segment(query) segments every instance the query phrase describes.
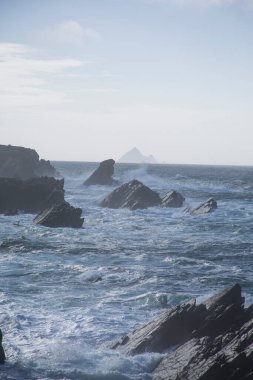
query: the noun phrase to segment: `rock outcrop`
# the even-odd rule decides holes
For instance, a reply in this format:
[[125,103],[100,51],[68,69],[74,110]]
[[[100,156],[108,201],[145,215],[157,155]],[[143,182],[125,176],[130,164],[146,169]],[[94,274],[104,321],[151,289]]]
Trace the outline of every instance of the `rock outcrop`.
[[170,191],[162,198],[161,205],[162,207],[177,208],[181,207],[182,206],[185,199],[184,198],[179,192],[175,191]]
[[217,203],[213,198],[209,198],[208,200],[202,203],[197,207],[192,209],[191,208],[187,208],[185,211],[192,215],[196,216],[202,214],[210,213],[217,209]]
[[154,380],[240,380],[253,379],[253,305],[247,308],[244,307],[244,299],[241,295],[240,285],[236,284],[197,306],[194,300],[166,311],[149,323],[126,336],[112,346],[129,355],[133,355],[145,352],[162,352],[166,354],[153,370],[152,375]]
[[34,178],[26,180],[22,180],[13,178],[0,178],[0,214],[12,215],[18,212],[18,211],[28,213],[36,213],[41,211],[46,208],[51,206],[58,202],[64,201],[64,179],[60,180],[50,177],[42,177],[38,178]]
[[0,145],[0,177],[11,178],[16,178],[25,180],[30,178],[46,176],[53,176],[51,177],[58,175],[55,169],[50,163],[50,162],[39,158],[39,156],[35,150],[27,148],[15,146],[7,145]]
[[100,204],[101,207],[105,207],[117,209],[118,208],[128,208],[132,210],[140,209],[144,209],[152,206],[156,206],[161,204],[161,199],[158,193],[152,190],[139,181],[137,180],[133,180],[116,189],[103,200]]
[[2,344],[2,332],[0,328],[0,364],[4,364],[6,359],[4,350]]
[[35,217],[34,223],[49,227],[64,227],[81,228],[85,219],[81,217],[82,209],[71,206],[68,202],[65,201],[54,205],[44,210]]
[[116,182],[112,177],[114,173],[114,167],[115,161],[112,159],[107,159],[109,160],[102,161],[99,166],[87,180],[85,180],[84,185],[88,186],[93,185],[112,185],[116,183]]

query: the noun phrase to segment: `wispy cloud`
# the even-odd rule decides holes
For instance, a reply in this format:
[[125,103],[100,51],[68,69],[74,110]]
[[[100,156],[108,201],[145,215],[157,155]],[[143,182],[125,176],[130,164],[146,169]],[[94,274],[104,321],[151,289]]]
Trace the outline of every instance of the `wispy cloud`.
[[101,38],[98,32],[91,28],[84,28],[81,24],[74,20],[67,20],[48,28],[41,32],[42,38],[48,41],[63,45],[71,44],[72,45],[81,45],[89,40],[95,40]]
[[57,104],[65,101],[66,97],[64,92],[53,89],[49,82],[52,76],[62,75],[73,69],[83,66],[84,62],[74,59],[44,59],[39,57],[39,52],[26,45],[20,44],[4,43],[0,43],[0,106],[16,106]]

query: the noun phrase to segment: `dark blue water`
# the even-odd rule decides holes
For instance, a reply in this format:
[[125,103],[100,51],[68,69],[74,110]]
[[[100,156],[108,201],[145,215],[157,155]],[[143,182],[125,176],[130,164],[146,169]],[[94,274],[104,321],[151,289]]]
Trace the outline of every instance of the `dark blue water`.
[[253,302],[253,167],[220,167],[164,165],[143,166],[122,164],[115,167],[115,175],[122,183],[137,178],[162,195],[173,189],[180,191],[186,199],[185,207],[194,206],[212,196],[218,201],[218,208],[214,213],[197,217],[189,216],[181,209],[165,209],[158,207],[138,211],[102,209],[96,206],[114,187],[83,187],[82,183],[98,164],[58,162],[54,164],[65,178],[66,199],[72,204],[82,208],[85,219],[84,229],[52,229],[32,225],[33,215],[0,216],[0,325],[4,334],[4,344],[8,363],[0,368],[0,378],[20,380],[38,379],[42,380],[117,379],[149,379],[149,371],[159,358],[158,354],[145,354],[130,358],[108,349],[108,343],[142,323],[166,308],[193,297],[202,298],[236,282],[241,283],[247,304]]

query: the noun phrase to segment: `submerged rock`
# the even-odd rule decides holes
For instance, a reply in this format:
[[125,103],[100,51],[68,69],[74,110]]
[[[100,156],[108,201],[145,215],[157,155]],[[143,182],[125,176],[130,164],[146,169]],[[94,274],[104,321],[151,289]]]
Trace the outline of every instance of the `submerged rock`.
[[48,176],[56,176],[57,174],[56,169],[49,163],[51,162],[39,158],[39,156],[35,150],[27,148],[15,146],[7,145],[0,145],[0,177],[13,178],[25,179],[37,177]]
[[4,350],[2,344],[2,332],[0,328],[0,364],[4,364],[6,359]]
[[60,180],[50,177],[41,177],[39,178],[34,178],[26,180],[22,180],[13,178],[0,178],[0,214],[12,215],[18,212],[33,213],[39,212],[48,207],[49,207],[57,202],[62,202],[64,199],[64,179]]
[[116,189],[103,200],[100,204],[101,207],[105,207],[117,209],[118,208],[128,208],[132,210],[140,209],[144,209],[148,207],[160,205],[161,199],[158,193],[152,190],[139,181],[137,180],[133,180]]
[[164,198],[162,198],[161,205],[163,207],[165,207],[178,208],[182,206],[185,199],[184,198],[179,192],[175,191],[170,191],[170,192],[166,194]]
[[68,202],[65,201],[54,205],[44,210],[35,217],[34,223],[49,227],[64,227],[81,228],[85,219],[81,217],[82,209],[71,206]]
[[112,177],[114,173],[114,167],[115,161],[112,159],[107,159],[109,160],[102,161],[99,166],[94,172],[84,183],[84,185],[88,186],[93,185],[111,185],[117,182],[112,178]]
[[189,215],[198,215],[213,212],[216,208],[217,210],[217,203],[213,198],[209,198],[208,200],[202,203],[197,207],[193,209],[189,208],[188,207],[185,211],[189,213],[191,214]]
[[244,308],[244,299],[241,295],[240,285],[236,284],[197,306],[194,300],[178,306],[165,312],[158,316],[151,322],[129,334],[112,346],[127,354],[133,355],[145,352],[164,352],[165,355],[152,373],[154,380],[229,380],[244,380],[253,378],[253,305],[248,308]]

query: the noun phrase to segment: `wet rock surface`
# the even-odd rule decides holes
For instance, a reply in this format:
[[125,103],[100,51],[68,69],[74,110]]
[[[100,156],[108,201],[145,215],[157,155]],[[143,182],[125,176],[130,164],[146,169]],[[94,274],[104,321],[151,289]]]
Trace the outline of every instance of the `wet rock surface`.
[[0,178],[0,214],[13,215],[18,212],[33,213],[39,212],[46,208],[51,206],[57,202],[62,202],[64,199],[64,179],[60,180],[50,177],[42,177],[38,178],[34,178],[26,180],[22,180],[13,178]]
[[253,305],[247,308],[244,307],[244,299],[241,295],[240,285],[236,284],[197,306],[194,300],[171,309],[156,317],[153,321],[125,336],[119,341],[113,344],[112,348],[116,348],[128,355],[133,355],[145,352],[161,352],[166,354],[153,370],[152,375],[154,380],[244,380],[253,378]]
[[178,208],[182,206],[185,199],[184,198],[179,192],[173,190],[173,191],[168,192],[162,199],[161,204],[162,207],[165,207]]
[[184,211],[188,212],[191,215],[197,216],[198,215],[209,213],[213,212],[216,208],[217,210],[217,203],[213,198],[209,198],[208,200],[202,203],[198,206],[196,208],[190,209],[192,208],[188,208]]
[[115,161],[112,159],[107,159],[109,160],[102,161],[99,166],[93,173],[84,183],[84,185],[88,186],[93,185],[112,185],[117,183],[112,177],[114,173],[114,167]]
[[0,328],[0,364],[4,364],[6,359],[4,350],[2,344],[2,332]]
[[44,210],[39,214],[35,217],[34,222],[36,224],[42,225],[44,226],[57,228],[58,227],[64,227],[81,228],[85,219],[81,217],[82,209],[71,206],[68,202],[65,201],[54,205]]
[[156,206],[161,204],[161,199],[158,193],[152,190],[139,181],[137,180],[133,180],[116,189],[105,198],[99,205],[102,207],[115,208],[113,209],[122,208],[128,208],[132,210],[140,209],[144,209],[152,206]]
[[0,145],[0,177],[10,178],[27,179],[36,177],[49,176],[56,176],[57,172],[50,162],[43,159],[39,159],[39,156],[35,150],[27,148],[15,146],[7,145]]

